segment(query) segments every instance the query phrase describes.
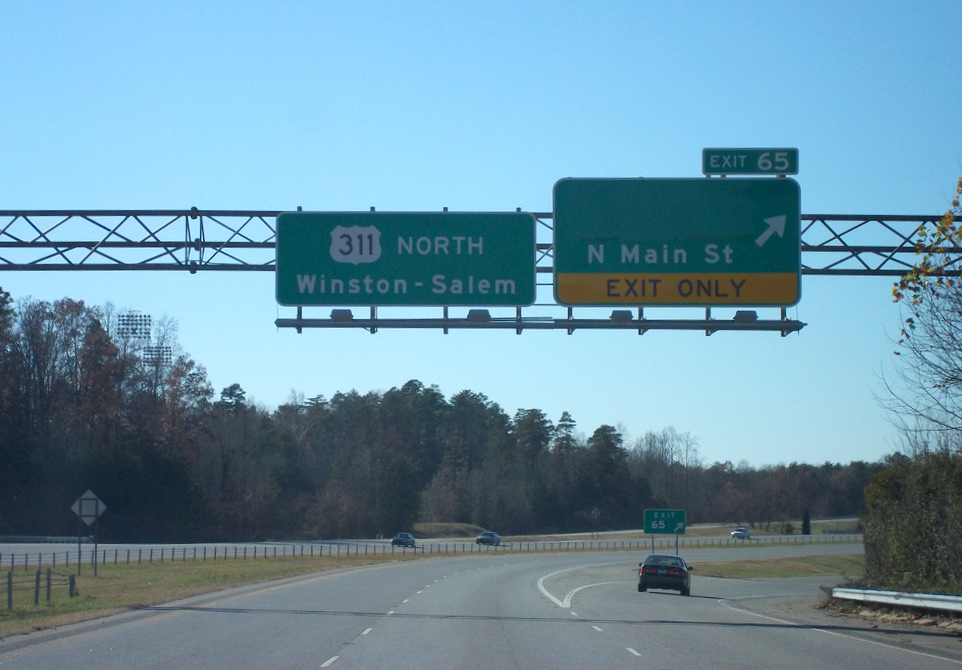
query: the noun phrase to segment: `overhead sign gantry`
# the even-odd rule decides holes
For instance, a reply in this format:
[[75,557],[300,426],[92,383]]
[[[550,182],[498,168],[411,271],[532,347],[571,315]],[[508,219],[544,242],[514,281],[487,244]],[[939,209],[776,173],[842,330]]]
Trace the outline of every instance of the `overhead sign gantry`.
[[[382,328],[488,329],[535,330],[630,330],[641,334],[653,330],[699,330],[709,334],[723,330],[796,332],[806,324],[787,318],[787,306],[800,297],[794,259],[768,266],[762,257],[742,268],[740,246],[717,241],[737,228],[720,227],[709,241],[698,244],[703,259],[752,276],[747,281],[762,281],[769,272],[782,276],[757,305],[781,307],[780,319],[763,319],[753,310],[735,309],[733,317],[714,307],[735,307],[724,294],[729,289],[743,295],[738,276],[717,277],[719,284],[690,284],[690,292],[712,298],[712,302],[679,302],[683,306],[705,305],[705,318],[651,318],[644,305],[670,306],[662,302],[633,303],[634,292],[658,290],[663,299],[663,282],[613,282],[624,294],[610,303],[589,295],[590,302],[538,302],[534,274],[570,281],[580,271],[562,259],[600,240],[577,241],[578,229],[561,228],[566,211],[526,213],[538,231],[558,231],[549,239],[502,240],[528,255],[524,258],[509,253],[488,263],[442,266],[448,256],[475,261],[468,237],[485,235],[484,256],[504,231],[499,228],[492,238],[478,226],[452,233],[436,233],[418,213],[410,230],[377,229],[382,255],[391,241],[416,261],[408,267],[374,259],[374,231],[345,230],[355,225],[365,229],[376,217],[334,225],[320,242],[290,237],[286,228],[279,232],[278,220],[308,213],[271,210],[215,210],[192,208],[164,210],[0,210],[0,271],[173,271],[178,272],[247,271],[276,273],[278,302],[296,308],[296,317],[276,319],[279,328],[363,328],[373,333]],[[913,267],[920,238],[942,215],[785,214],[785,229],[781,229],[781,213],[769,211],[752,214],[756,227],[738,233],[748,254],[794,244],[802,261],[799,274],[826,276],[900,277]],[[726,149],[703,150],[703,174],[730,178],[645,181],[731,183],[738,189],[764,175],[763,181],[788,184],[763,188],[798,189],[785,175],[798,173],[798,149]],[[661,251],[687,248],[692,226],[664,227],[663,239],[645,240],[645,253]],[[333,309],[328,317],[306,317],[303,310],[325,306],[370,306],[370,318],[356,318],[351,309]],[[588,214],[580,219],[603,233],[605,213]],[[406,306],[440,307],[441,315],[403,313]],[[377,311],[394,292],[393,310],[386,315]],[[447,225],[463,214],[435,212]],[[635,259],[634,243],[626,239],[626,261]],[[698,201],[685,184],[672,188]],[[340,224],[340,247],[329,234]],[[281,240],[293,241],[294,251],[282,249]],[[344,272],[348,267],[362,268],[363,275]],[[623,240],[610,236],[621,255]],[[703,220],[718,220],[713,209]],[[491,222],[490,213],[472,215]],[[466,308],[466,317],[448,306]],[[643,246],[639,238],[637,255],[640,262]],[[493,306],[493,314],[474,306]],[[597,260],[600,248],[594,247],[592,261]],[[373,211],[348,215],[371,217]],[[684,221],[670,211],[670,221]],[[942,250],[958,256],[958,248]]]

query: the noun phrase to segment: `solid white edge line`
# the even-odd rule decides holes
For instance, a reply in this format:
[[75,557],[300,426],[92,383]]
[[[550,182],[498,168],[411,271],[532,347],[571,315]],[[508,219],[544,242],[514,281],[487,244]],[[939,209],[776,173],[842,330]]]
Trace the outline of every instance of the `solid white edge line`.
[[962,665],[962,661],[948,658],[925,652],[908,649],[899,646],[873,640],[867,640],[857,636],[828,630],[816,626],[784,620],[755,612],[736,606],[729,600],[722,599],[718,601],[729,609],[786,625],[801,628],[807,628],[813,631],[850,640],[854,640],[865,643],[937,660],[949,662],[958,665]]

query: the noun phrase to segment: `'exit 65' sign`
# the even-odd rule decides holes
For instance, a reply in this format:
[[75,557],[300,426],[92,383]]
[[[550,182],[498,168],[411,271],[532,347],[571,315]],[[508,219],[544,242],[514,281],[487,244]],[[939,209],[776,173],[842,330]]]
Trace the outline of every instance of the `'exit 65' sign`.
[[684,534],[686,526],[686,514],[685,510],[670,509],[646,509],[644,512],[644,532],[648,534]]
[[798,148],[755,148],[743,149],[721,148],[705,148],[703,152],[702,160],[703,166],[702,173],[708,175],[798,175]]

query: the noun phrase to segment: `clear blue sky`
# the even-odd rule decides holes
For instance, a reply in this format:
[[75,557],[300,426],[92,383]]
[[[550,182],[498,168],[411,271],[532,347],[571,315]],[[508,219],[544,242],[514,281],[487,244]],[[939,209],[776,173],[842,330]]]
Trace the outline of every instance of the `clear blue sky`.
[[[958,39],[961,2],[352,2],[8,2],[1,3],[0,209],[175,208],[431,211],[551,211],[552,185],[561,177],[699,177],[703,147],[798,147],[803,214],[937,214],[945,211],[962,168]],[[216,392],[237,381],[256,402],[273,409],[295,392],[329,397],[339,391],[384,391],[414,378],[450,396],[466,388],[483,394],[513,415],[518,408],[542,408],[553,421],[568,410],[585,436],[604,423],[621,428],[629,444],[646,432],[671,426],[698,439],[702,460],[764,463],[874,461],[899,448],[899,435],[878,403],[881,373],[890,374],[900,318],[885,278],[806,278],[793,317],[810,324],[798,335],[715,333],[526,332],[354,331],[278,331],[273,320],[292,311],[277,306],[270,273],[112,273],[0,273],[0,285],[18,299],[79,299],[177,320],[182,349],[206,367]]]

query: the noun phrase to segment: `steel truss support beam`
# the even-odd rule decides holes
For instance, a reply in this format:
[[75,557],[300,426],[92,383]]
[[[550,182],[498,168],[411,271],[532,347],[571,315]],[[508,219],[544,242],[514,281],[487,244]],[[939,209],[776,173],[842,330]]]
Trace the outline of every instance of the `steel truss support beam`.
[[[274,271],[276,234],[275,221],[279,211],[190,210],[0,210],[0,271],[99,271],[122,270],[157,271]],[[801,247],[802,275],[865,276],[901,276],[916,262],[915,242],[920,229],[939,220],[941,216],[827,215],[802,215]],[[540,223],[537,265],[539,273],[551,273],[553,213],[533,213]],[[952,247],[943,251],[960,255],[962,249]]]
[[[214,271],[254,271],[271,272],[275,271],[276,218],[281,211],[188,210],[0,210],[0,271],[186,271],[190,273]],[[471,310],[466,317],[451,318],[446,307],[441,318],[378,318],[376,307],[370,307],[370,319],[347,317],[349,310],[334,310],[331,318],[303,318],[303,308],[297,308],[297,319],[279,318],[275,325],[286,328],[362,328],[374,333],[380,328],[511,329],[519,334],[525,330],[630,330],[642,334],[650,330],[735,331],[772,331],[786,335],[799,330],[806,324],[786,318],[785,308],[778,319],[759,319],[755,312],[738,311],[732,319],[713,318],[708,308],[703,319],[649,319],[638,309],[637,318],[628,310],[616,310],[607,318],[575,318],[570,307],[565,317],[523,315],[523,308],[516,308],[515,317],[483,316],[486,310]],[[801,246],[801,274],[816,276],[903,276],[918,259],[915,246],[920,230],[938,221],[942,216],[822,215],[802,215]],[[533,213],[537,221],[536,269],[539,276],[553,276],[553,213]],[[962,257],[962,248],[948,248],[940,251]],[[552,280],[539,281],[539,289],[548,290]],[[578,308],[597,314],[601,308]],[[549,302],[554,311],[567,309]]]
[[[853,215],[801,215],[802,275],[847,276],[881,276],[900,277],[906,274],[918,260],[916,245],[921,230],[937,223],[943,216],[905,216],[901,215],[879,216]],[[940,249],[941,253],[960,256],[962,247],[948,247]],[[959,267],[956,261],[951,267]]]
[[202,211],[192,207],[188,210],[102,210],[62,211],[58,210],[0,211],[0,271],[104,271],[121,270],[160,271],[274,271],[275,228],[276,211]]

